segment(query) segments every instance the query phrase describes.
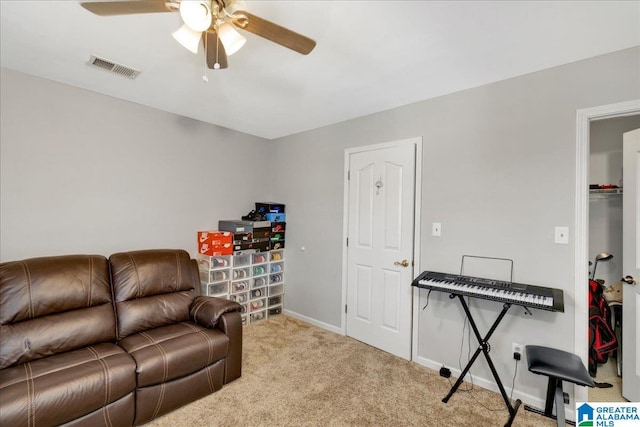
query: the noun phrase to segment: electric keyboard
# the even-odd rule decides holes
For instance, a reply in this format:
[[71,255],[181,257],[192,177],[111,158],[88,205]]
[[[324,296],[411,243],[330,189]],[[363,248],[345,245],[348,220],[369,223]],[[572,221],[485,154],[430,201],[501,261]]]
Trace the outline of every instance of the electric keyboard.
[[480,278],[428,271],[424,271],[412,282],[412,286],[460,295],[468,296],[509,303],[522,306],[552,311],[564,312],[563,293],[560,289]]

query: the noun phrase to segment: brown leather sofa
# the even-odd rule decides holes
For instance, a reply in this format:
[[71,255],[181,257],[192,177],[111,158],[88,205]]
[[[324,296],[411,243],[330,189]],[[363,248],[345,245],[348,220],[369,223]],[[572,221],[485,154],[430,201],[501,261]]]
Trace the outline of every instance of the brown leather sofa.
[[47,426],[51,425],[122,426],[139,425],[215,391],[241,376],[242,329],[239,305],[227,300],[197,295],[200,288],[196,262],[183,250],[149,250],[114,254],[109,259],[96,255],[77,255],[37,258],[0,264],[0,426]]

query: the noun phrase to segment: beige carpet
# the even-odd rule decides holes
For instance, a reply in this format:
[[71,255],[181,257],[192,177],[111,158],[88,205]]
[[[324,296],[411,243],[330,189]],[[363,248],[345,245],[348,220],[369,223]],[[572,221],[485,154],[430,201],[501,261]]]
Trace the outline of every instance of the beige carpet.
[[627,400],[622,397],[622,378],[617,376],[617,363],[615,358],[610,357],[607,363],[599,365],[596,372],[597,374],[595,380],[596,382],[609,383],[614,387],[608,388],[588,388],[588,400],[592,402],[626,402]]
[[[472,392],[457,391],[446,405],[441,400],[451,388],[449,380],[439,377],[437,372],[401,359],[357,341],[285,316],[278,316],[273,318],[244,327],[243,374],[241,378],[225,386],[219,391],[151,422],[147,426],[418,426],[503,426],[508,418],[508,413],[500,395],[475,386]],[[513,426],[556,426],[554,421],[526,411],[521,406]]]

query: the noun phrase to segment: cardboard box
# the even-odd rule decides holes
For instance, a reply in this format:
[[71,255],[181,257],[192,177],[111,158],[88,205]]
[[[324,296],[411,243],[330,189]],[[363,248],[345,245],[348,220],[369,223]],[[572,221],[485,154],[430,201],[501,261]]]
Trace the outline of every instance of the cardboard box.
[[233,251],[233,236],[231,232],[211,231],[199,231],[197,239],[198,253],[210,256],[216,256],[231,255]]
[[201,254],[210,256],[214,256],[233,255],[233,245],[231,242],[220,245],[214,245],[206,242],[198,245],[198,252]]
[[228,231],[234,233],[253,233],[253,222],[240,220],[219,220],[219,229],[224,231]]
[[231,243],[232,239],[232,233],[223,231],[200,231],[196,234],[198,234],[198,244],[202,243],[209,242],[208,243],[220,245],[220,244]]
[[265,214],[268,213],[285,213],[285,205],[281,203],[271,202],[255,202],[256,212]]

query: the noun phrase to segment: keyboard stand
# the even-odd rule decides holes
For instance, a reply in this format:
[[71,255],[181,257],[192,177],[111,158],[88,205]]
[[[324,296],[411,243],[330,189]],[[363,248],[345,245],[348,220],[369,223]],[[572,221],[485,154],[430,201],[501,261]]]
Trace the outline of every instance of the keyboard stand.
[[483,353],[509,412],[510,415],[505,427],[511,426],[521,403],[520,399],[516,400],[515,405],[512,405],[509,399],[489,354],[490,350],[489,339],[511,306],[511,303],[505,303],[501,312],[494,322],[484,338],[480,334],[468,306],[463,295],[457,294],[451,294],[449,298],[454,298],[457,296],[463,308],[479,344],[479,346],[453,386],[446,397],[441,400],[446,404],[448,401],[457,390],[463,381],[466,375],[478,357],[481,352]]

